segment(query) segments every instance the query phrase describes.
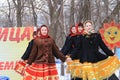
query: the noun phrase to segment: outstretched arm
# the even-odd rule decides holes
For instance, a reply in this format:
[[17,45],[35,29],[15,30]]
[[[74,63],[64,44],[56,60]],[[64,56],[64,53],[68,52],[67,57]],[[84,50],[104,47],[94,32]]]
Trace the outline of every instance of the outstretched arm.
[[70,36],[67,36],[66,41],[65,39],[65,43],[61,50],[61,52],[65,55],[67,55],[70,51],[72,48],[72,41]]
[[109,56],[113,56],[115,54],[109,49],[108,48],[103,41],[100,34],[98,34],[99,44],[102,50]]
[[54,52],[53,55],[57,58],[58,58],[64,62],[65,62],[66,58],[60,51],[56,44],[54,40],[53,39],[52,51]]

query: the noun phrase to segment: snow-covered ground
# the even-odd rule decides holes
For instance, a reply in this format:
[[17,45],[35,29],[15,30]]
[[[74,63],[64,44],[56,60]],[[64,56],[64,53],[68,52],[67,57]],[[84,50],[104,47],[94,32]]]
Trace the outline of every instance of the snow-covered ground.
[[[66,67],[67,67],[65,62],[64,65],[64,70],[61,70],[61,61],[60,60],[56,60],[56,64],[59,76],[60,80],[70,80],[71,79],[70,74],[66,73]],[[64,75],[60,74],[63,73],[64,73]]]

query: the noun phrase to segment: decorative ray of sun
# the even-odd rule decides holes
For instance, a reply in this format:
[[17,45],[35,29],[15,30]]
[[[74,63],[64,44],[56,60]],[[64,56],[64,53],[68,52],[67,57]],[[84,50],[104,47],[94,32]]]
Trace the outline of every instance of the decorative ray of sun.
[[116,47],[120,47],[120,24],[117,24],[113,21],[109,22],[111,23],[104,23],[103,28],[102,27],[99,31],[101,35],[103,40],[107,46],[111,49],[114,49]]

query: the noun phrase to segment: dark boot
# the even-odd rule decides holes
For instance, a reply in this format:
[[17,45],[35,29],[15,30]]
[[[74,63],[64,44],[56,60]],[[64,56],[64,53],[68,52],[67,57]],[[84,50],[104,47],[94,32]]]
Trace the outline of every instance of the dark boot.
[[114,74],[107,79],[109,80],[119,80],[118,77]]
[[73,78],[70,80],[82,80],[82,78]]

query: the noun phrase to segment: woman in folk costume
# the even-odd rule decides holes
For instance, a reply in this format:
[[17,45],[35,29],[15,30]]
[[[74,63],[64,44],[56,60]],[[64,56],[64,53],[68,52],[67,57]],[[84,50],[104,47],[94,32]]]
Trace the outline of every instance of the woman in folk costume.
[[[76,43],[79,45],[76,45],[74,49],[77,51],[78,50],[80,51],[79,56],[79,60],[70,62],[68,62],[68,69],[69,69],[71,73],[73,78],[75,77],[79,77],[83,79],[80,80],[103,80],[112,75],[115,70],[120,67],[120,63],[117,57],[113,55],[115,54],[110,50],[108,48],[104,43],[102,39],[100,34],[99,33],[95,33],[93,26],[93,22],[89,20],[88,20],[84,22],[84,32],[82,36],[79,36],[79,37]],[[105,55],[99,52],[99,48],[100,48],[107,54]]]
[[83,25],[80,21],[80,23],[76,25],[76,30],[77,32],[75,36],[71,36],[70,43],[69,41],[70,44],[68,45],[73,45],[73,48],[71,51],[71,55],[70,56],[72,60],[74,60],[79,59],[79,55],[77,51],[79,50],[75,50],[74,47],[78,45],[77,43],[78,41],[79,36],[81,36],[84,30],[83,27]]
[[40,31],[38,27],[37,31],[34,31],[32,36],[33,38],[29,43],[29,44],[24,54],[22,55],[21,60],[27,62],[27,61],[32,50],[34,40],[36,37],[40,37],[40,33],[39,35]]
[[[72,56],[71,53],[74,47],[74,41],[72,40],[76,40],[72,38],[76,38],[77,34],[77,31],[76,26],[74,26],[74,25],[70,27],[70,33],[66,38],[64,45],[61,50],[61,51],[63,54],[64,55],[68,57]],[[63,74],[64,69],[64,64],[61,64],[62,70],[62,76],[64,73]],[[72,59],[75,59],[75,57],[72,57]]]
[[83,28],[83,23],[79,22],[76,26],[77,32],[78,37],[79,36],[83,34],[84,29]]
[[26,60],[28,59],[31,52],[33,46],[33,42],[34,40],[37,36],[37,32],[35,31],[34,30],[32,37],[33,35],[33,39],[30,41],[28,46],[25,52],[22,56],[21,59],[25,61]]
[[69,46],[66,48],[70,48],[68,47],[72,45],[73,50],[72,48],[71,53],[70,57],[72,58],[72,60],[80,59],[79,58],[78,54],[75,54],[78,52],[73,48],[77,45],[79,44],[76,43],[80,35],[81,36],[83,32],[83,24],[82,23],[78,23],[80,24],[76,25],[76,31],[77,31],[75,35],[73,37],[72,35],[69,42]]
[[[84,30],[83,27],[83,23],[80,22],[76,25],[77,35],[76,37],[73,37],[74,46],[79,45],[76,43],[80,35],[81,36],[82,35]],[[73,56],[73,62],[74,60],[76,62],[79,58],[79,54],[77,54],[81,51],[79,50],[77,50],[73,49],[71,53],[72,54],[76,55],[75,56],[75,60]],[[79,80],[83,79],[79,77],[75,77],[70,80]],[[71,57],[72,59],[72,56]]]
[[[72,37],[72,41],[74,42],[74,47],[78,45],[77,41],[78,42],[79,41],[79,37],[82,36],[83,32],[84,32],[83,23],[79,22],[76,26],[77,34],[75,37]],[[78,57],[74,58],[76,59],[73,58],[72,60],[80,59],[79,58],[79,54],[77,53],[81,53],[80,50],[73,49],[71,53],[72,54]],[[72,59],[72,56],[71,57]]]
[[75,26],[71,26],[73,27],[70,27],[70,33],[66,38],[64,45],[61,50],[61,51],[65,56],[67,56],[65,55],[70,56],[72,49],[73,51],[74,44],[70,44],[70,41],[73,36],[76,36],[77,31]]
[[56,68],[55,61],[54,57],[59,58],[64,62],[65,61],[69,61],[70,59],[71,58],[66,58],[59,50],[54,41],[48,34],[48,27],[46,25],[42,25],[40,28],[40,37],[37,37],[34,41],[33,47],[29,57],[28,60],[25,70],[25,71],[24,75],[23,80],[59,80],[58,73]]
[[15,69],[14,70],[20,74],[23,75],[24,71],[24,68],[26,64],[27,60],[28,59],[31,52],[33,46],[33,42],[37,35],[37,32],[35,30],[32,35],[33,38],[29,43],[23,55],[22,56],[20,62],[19,60],[15,66]]
[[[75,44],[78,36],[82,34],[83,30],[83,24],[81,23],[77,24],[76,26],[72,26],[70,29],[70,33],[66,38],[65,44],[64,45],[62,49],[61,50],[62,53],[66,56],[67,54],[67,57],[71,57],[73,59],[71,60],[75,60],[78,59],[78,55],[76,53],[72,54],[74,52],[73,49],[74,51],[74,46],[78,44]],[[77,80],[81,79],[76,77],[75,79],[70,79],[73,80]]]

